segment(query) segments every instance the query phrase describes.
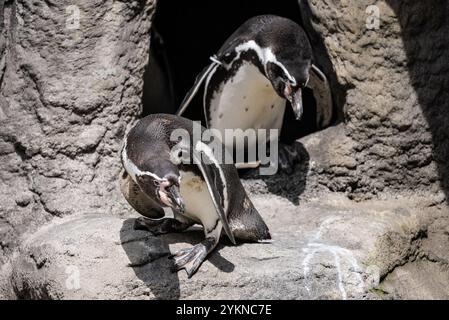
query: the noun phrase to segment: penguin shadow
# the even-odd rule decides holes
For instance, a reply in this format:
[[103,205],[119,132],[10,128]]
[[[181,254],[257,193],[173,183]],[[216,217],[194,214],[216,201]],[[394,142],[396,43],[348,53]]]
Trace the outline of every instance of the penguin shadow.
[[[150,232],[139,230],[134,230],[134,224],[135,218],[129,218],[124,221],[120,233],[120,242],[129,260],[128,266],[132,268],[137,278],[144,282],[156,299],[162,299],[164,300],[180,298],[180,289],[179,272],[186,272],[182,270],[172,273],[173,263],[169,258],[170,253],[170,245],[177,243],[186,243],[193,246],[204,240],[204,234],[202,229],[194,226],[183,232],[179,233],[173,233],[157,236],[152,235]],[[213,265],[220,270],[227,273],[232,272],[236,265],[221,256],[219,251],[227,244],[223,238],[207,259]],[[198,272],[201,274],[202,265]],[[192,277],[198,276],[197,274]]]
[[290,144],[299,155],[299,163],[296,164],[293,173],[288,173],[284,172],[279,169],[274,175],[259,175],[259,169],[255,169],[244,171],[240,173],[242,179],[254,179],[262,180],[270,193],[284,198],[291,202],[295,205],[299,205],[299,197],[305,190],[307,182],[307,175],[309,168],[310,157],[308,152],[302,143],[295,141]]

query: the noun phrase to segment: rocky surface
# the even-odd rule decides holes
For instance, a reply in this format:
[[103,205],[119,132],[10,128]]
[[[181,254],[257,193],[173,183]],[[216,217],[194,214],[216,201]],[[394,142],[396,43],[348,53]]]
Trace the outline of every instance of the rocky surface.
[[[271,244],[246,244],[235,247],[226,242],[209,259],[194,278],[187,280],[185,273],[173,274],[169,272],[168,252],[201,241],[201,231],[157,237],[130,229],[132,211],[119,193],[117,179],[120,168],[118,153],[124,132],[140,115],[144,72],[149,56],[149,35],[155,4],[153,0],[125,1],[48,1],[0,0],[0,298],[306,298],[448,298],[448,211],[447,207],[449,114],[447,106],[449,81],[447,1],[415,2],[400,0],[378,1],[367,11],[372,1],[299,1],[303,15],[302,19],[314,45],[317,62],[329,76],[341,124],[303,138],[296,144],[304,159],[294,174],[260,177],[251,172],[245,174],[245,186],[266,220],[276,240]],[[375,27],[376,11],[379,15],[379,27]]]
[[126,210],[116,182],[120,167],[120,162],[117,156],[126,127],[132,124],[141,111],[141,101],[144,69],[148,61],[149,33],[154,6],[153,1],[33,1],[16,0],[12,1],[0,1],[0,244],[0,263],[13,251],[21,234],[34,229],[56,217],[82,212],[99,212],[118,213]]
[[[448,180],[447,159],[449,155],[448,128],[449,73],[447,59],[449,55],[449,45],[446,41],[449,27],[446,15],[449,10],[449,2],[442,0],[434,1],[430,4],[426,2],[398,0],[374,1],[328,1],[310,0],[299,1],[305,25],[313,41],[318,63],[330,76],[331,83],[344,125],[337,135],[328,138],[327,145],[333,149],[327,156],[319,156],[324,163],[318,165],[320,183],[327,186],[329,190],[345,192],[351,197],[358,200],[371,197],[375,194],[409,190],[437,190],[442,186],[446,191]],[[337,151],[347,159],[343,162],[331,155]]]
[[[27,239],[13,263],[12,287],[17,298],[72,299],[179,299],[241,299],[316,299],[405,298],[416,292],[419,280],[414,278],[418,273],[425,290],[419,290],[421,297],[449,297],[448,287],[431,285],[441,278],[447,279],[448,254],[444,248],[449,245],[449,237],[439,237],[430,226],[442,224],[444,217],[439,208],[426,209],[428,202],[413,203],[406,199],[397,199],[393,205],[391,201],[369,201],[354,206],[353,202],[342,196],[330,196],[325,200],[317,198],[304,201],[299,208],[287,200],[277,196],[269,199],[261,194],[252,198],[269,226],[274,239],[272,243],[231,245],[224,238],[219,247],[202,266],[193,278],[187,279],[185,272],[170,273],[169,252],[200,242],[204,234],[198,227],[183,233],[155,237],[146,232],[132,230],[133,217],[120,218],[109,215],[78,215],[56,220]],[[391,284],[396,274],[403,274],[409,272],[406,279],[413,282]],[[429,275],[425,275],[417,266],[422,263],[430,264]],[[432,240],[439,243],[437,247],[431,245]],[[431,283],[423,281],[433,279]]]

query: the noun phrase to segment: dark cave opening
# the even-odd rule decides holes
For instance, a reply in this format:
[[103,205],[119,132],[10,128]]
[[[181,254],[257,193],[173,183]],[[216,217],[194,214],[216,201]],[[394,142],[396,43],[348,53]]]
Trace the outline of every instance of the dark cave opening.
[[[180,1],[175,4],[165,0],[159,0],[153,24],[150,59],[150,63],[145,76],[143,102],[143,116],[157,112],[174,113],[177,109],[182,100],[193,84],[198,73],[209,63],[209,59],[222,45],[225,40],[244,22],[253,16],[265,14],[273,14],[289,18],[302,25],[300,9],[297,0],[287,0],[275,2],[268,0],[260,0],[256,2],[247,0],[243,1],[232,0],[221,3],[201,0],[191,1]],[[300,121],[296,121],[291,107],[287,104],[281,136],[281,142],[290,143],[299,138],[319,130],[316,123],[317,112],[316,107],[316,102],[311,89],[305,89],[303,93],[304,114]],[[198,95],[189,111],[185,116],[194,120],[202,120],[202,107],[201,100]]]

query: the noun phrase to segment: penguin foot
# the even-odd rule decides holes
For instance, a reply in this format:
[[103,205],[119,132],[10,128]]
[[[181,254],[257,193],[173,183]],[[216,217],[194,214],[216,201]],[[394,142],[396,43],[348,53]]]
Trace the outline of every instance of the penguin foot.
[[279,167],[282,172],[284,172],[288,174],[292,174],[294,170],[295,166],[295,164],[300,162],[301,158],[300,154],[299,153],[295,148],[296,147],[288,145],[282,144],[280,144],[279,149]]
[[154,220],[143,217],[138,217],[140,218],[135,219],[134,226],[134,230],[143,230],[151,232],[155,236],[169,233],[174,232],[179,232],[183,231],[188,228],[191,224],[184,223],[172,218],[166,218],[158,220]]
[[207,249],[204,245],[200,243],[191,248],[182,249],[178,251],[170,257],[174,260],[174,266],[172,270],[174,273],[182,269],[185,269],[189,279],[196,273],[196,272],[205,259],[207,255]]
[[169,258],[174,260],[174,264],[171,272],[176,272],[182,269],[185,269],[189,279],[197,272],[197,271],[206,258],[209,252],[211,252],[216,245],[217,241],[213,238],[206,238],[203,242],[194,246],[190,248],[181,249],[169,257]]

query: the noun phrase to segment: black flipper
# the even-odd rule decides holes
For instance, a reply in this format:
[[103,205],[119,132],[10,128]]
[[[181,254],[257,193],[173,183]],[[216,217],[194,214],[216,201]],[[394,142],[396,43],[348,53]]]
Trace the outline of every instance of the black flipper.
[[197,165],[203,175],[218,215],[222,223],[224,229],[227,235],[233,244],[236,244],[234,236],[231,231],[226,213],[224,210],[224,200],[217,190],[217,188],[222,188],[227,185],[220,171],[219,165],[216,159],[213,159],[209,151],[209,146],[200,141],[195,145],[193,152],[192,151],[195,164]]

